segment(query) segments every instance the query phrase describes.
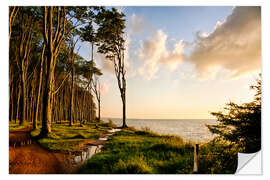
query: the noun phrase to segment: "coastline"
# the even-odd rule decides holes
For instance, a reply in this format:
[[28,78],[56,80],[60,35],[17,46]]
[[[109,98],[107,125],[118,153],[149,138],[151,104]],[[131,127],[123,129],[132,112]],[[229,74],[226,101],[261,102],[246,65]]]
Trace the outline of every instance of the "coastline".
[[[206,124],[214,125],[218,123],[217,122],[216,119],[127,119],[127,123],[129,127],[130,126],[134,127],[139,130],[148,129],[159,134],[164,135],[170,135],[181,136],[186,142],[191,141],[199,143],[204,143],[209,141],[213,139],[215,136],[211,133],[210,132],[206,126]],[[122,122],[121,118],[106,118],[105,117],[104,122],[109,122],[110,120],[115,124],[120,127]]]

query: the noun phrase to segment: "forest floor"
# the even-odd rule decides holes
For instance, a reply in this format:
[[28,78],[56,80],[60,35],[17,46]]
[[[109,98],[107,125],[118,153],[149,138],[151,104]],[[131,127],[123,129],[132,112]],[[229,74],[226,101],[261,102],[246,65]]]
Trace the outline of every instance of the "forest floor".
[[100,123],[97,128],[94,123],[89,124],[82,127],[78,125],[74,125],[73,127],[69,127],[65,124],[60,125],[56,125],[52,128],[52,132],[49,137],[36,140],[36,137],[39,133],[40,129],[32,131],[31,125],[27,124],[26,126],[20,126],[16,124],[10,123],[9,144],[9,173],[12,174],[69,174],[76,173],[80,166],[74,164],[71,160],[71,153],[86,142],[89,143],[93,142],[106,131],[111,128],[109,123]]
[[[67,153],[75,150],[85,141],[97,139],[104,134],[114,126],[113,124],[109,123],[99,122],[101,123],[89,123],[82,125],[78,123],[74,124],[70,127],[68,123],[57,124],[53,124],[52,127],[52,132],[46,137],[39,139],[38,138],[38,142],[41,146],[54,152],[65,152]],[[39,134],[41,129],[39,127],[38,129],[31,131],[31,137],[36,138]]]
[[[13,145],[9,146],[9,173],[12,174],[51,174],[68,173],[72,173],[76,172],[76,168],[71,166],[68,162],[68,156],[64,153],[59,153],[51,152],[44,148],[34,141],[29,144],[25,143],[24,145],[20,146],[21,142],[30,142],[30,134],[31,128],[25,128],[23,129],[17,130],[10,132],[9,137],[9,141],[13,143]],[[16,143],[14,147],[14,142]]]

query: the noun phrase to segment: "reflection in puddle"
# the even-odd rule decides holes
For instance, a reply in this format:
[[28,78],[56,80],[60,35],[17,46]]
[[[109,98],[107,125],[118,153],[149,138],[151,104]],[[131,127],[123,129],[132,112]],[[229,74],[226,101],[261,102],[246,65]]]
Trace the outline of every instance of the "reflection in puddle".
[[[82,163],[86,160],[90,159],[93,155],[101,151],[101,148],[104,146],[101,144],[96,145],[90,144],[85,144],[85,145],[80,148],[80,149],[75,152],[73,152],[73,154],[71,158],[72,162],[78,165]],[[103,141],[107,141],[109,136],[113,135],[116,132],[121,131],[121,129],[112,129],[107,132],[110,132],[103,137],[101,137],[97,140]]]
[[101,151],[101,147],[102,149],[103,145],[96,145],[98,146],[91,145],[87,145],[87,148],[85,145],[84,148],[80,153],[75,156],[74,157],[73,159],[76,164],[80,164],[81,163],[88,159],[89,159],[95,154]]

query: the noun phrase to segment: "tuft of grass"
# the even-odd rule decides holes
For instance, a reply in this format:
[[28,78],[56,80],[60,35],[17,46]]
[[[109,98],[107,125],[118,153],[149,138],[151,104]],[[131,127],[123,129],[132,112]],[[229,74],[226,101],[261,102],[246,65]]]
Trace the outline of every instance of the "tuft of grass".
[[112,170],[112,173],[115,174],[151,174],[153,170],[152,167],[150,167],[142,157],[138,158],[129,159],[126,161],[121,160],[121,159],[117,162],[116,163]]

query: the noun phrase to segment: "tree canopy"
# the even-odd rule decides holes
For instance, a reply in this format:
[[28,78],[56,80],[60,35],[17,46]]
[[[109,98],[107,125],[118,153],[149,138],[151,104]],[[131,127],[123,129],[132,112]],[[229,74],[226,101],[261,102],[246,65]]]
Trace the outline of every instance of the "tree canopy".
[[225,140],[240,147],[242,152],[249,153],[258,152],[261,148],[261,74],[259,79],[257,79],[257,84],[249,87],[257,92],[255,93],[253,102],[246,103],[239,105],[235,103],[231,102],[227,104],[225,108],[224,107],[225,112],[212,112],[211,114],[216,117],[219,124],[217,125],[207,125],[211,133],[218,135],[219,139]]

